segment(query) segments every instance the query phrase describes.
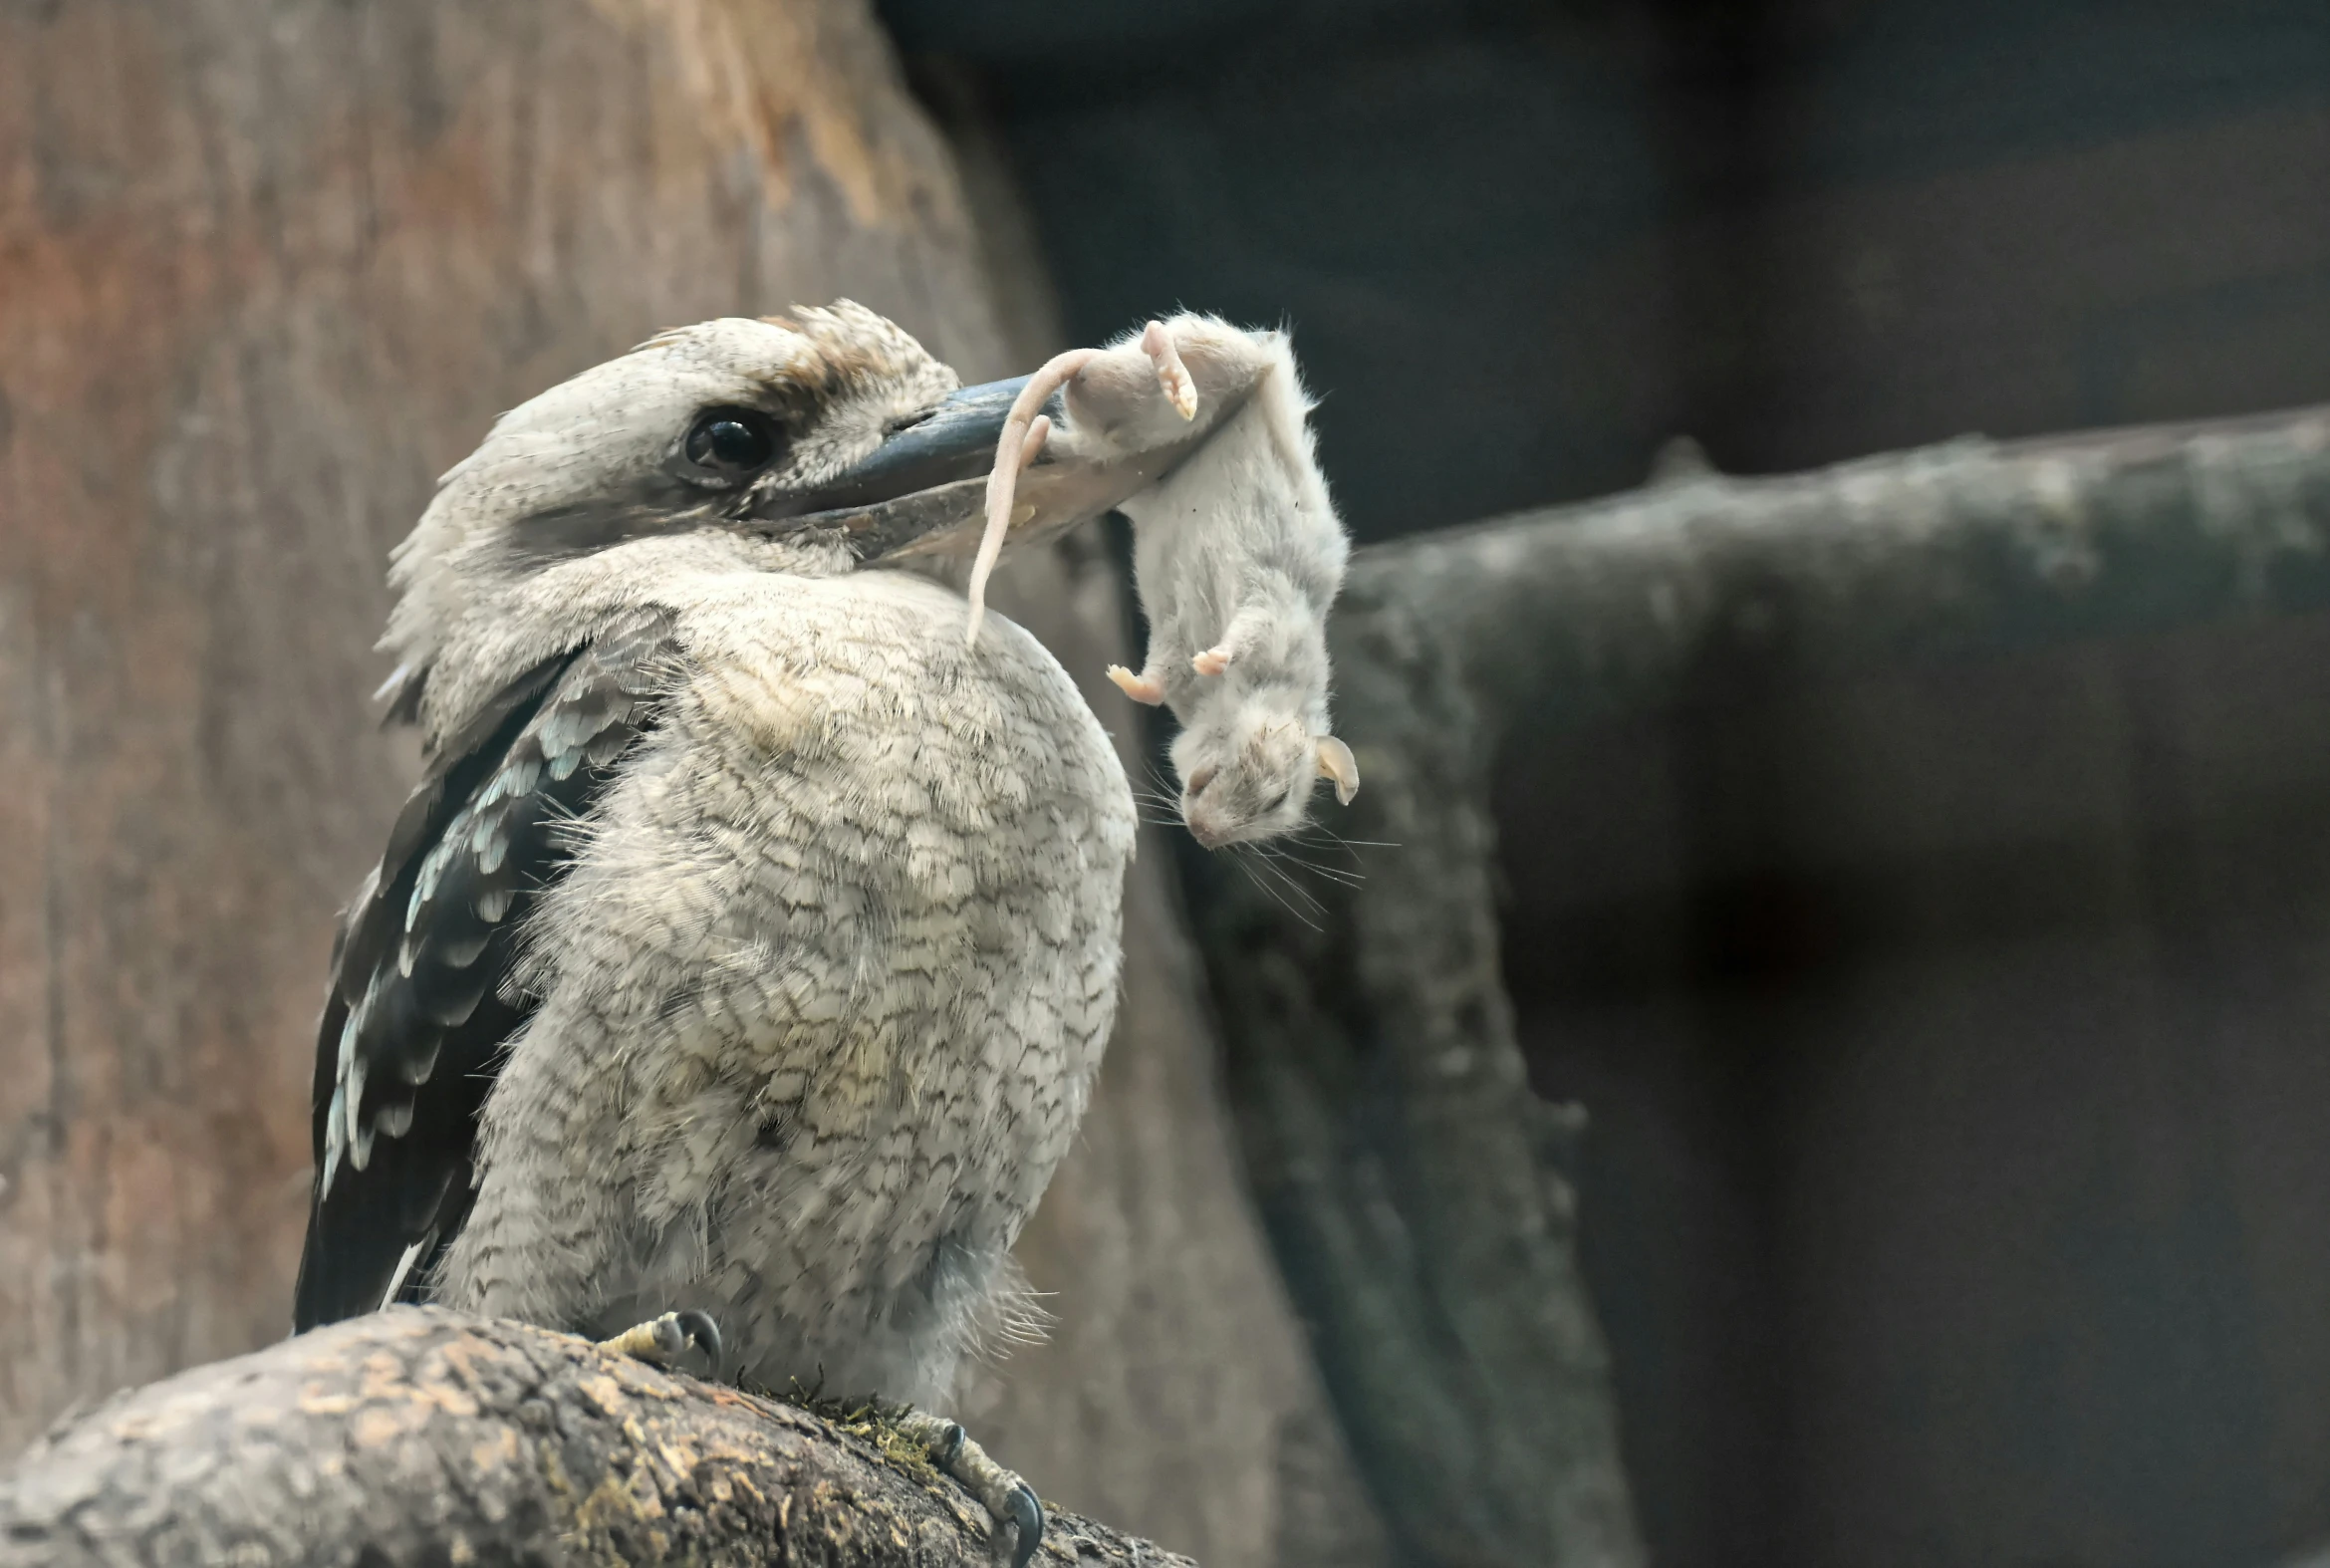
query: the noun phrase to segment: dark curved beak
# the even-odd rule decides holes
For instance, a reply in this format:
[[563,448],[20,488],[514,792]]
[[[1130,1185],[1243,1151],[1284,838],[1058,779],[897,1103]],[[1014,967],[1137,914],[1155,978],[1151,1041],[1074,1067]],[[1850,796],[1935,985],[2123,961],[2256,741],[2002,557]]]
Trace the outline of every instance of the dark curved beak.
[[[951,548],[973,536],[983,517],[986,479],[1009,410],[1030,378],[1021,377],[957,390],[915,418],[897,425],[868,457],[813,491],[771,495],[754,507],[747,523],[780,535],[814,531],[840,534],[861,563],[911,552]],[[1048,447],[1019,481],[1018,495],[1038,508],[1034,527],[1014,524],[1014,541],[1025,541],[1106,511],[1164,473],[1198,443],[1223,410],[1202,411],[1185,438],[1164,447],[1103,461],[1066,458]],[[1045,407],[1057,423],[1063,415],[1057,395]]]
[[959,389],[921,414],[893,428],[871,455],[816,490],[770,495],[755,505],[747,521],[774,534],[839,533],[862,563],[969,529],[982,517],[986,477],[1009,409],[1029,378],[1022,377]]
[[967,479],[985,479],[1010,407],[1029,378],[1021,377],[957,390],[925,412],[893,428],[868,458],[820,489],[798,498],[804,511],[830,511],[873,506]]

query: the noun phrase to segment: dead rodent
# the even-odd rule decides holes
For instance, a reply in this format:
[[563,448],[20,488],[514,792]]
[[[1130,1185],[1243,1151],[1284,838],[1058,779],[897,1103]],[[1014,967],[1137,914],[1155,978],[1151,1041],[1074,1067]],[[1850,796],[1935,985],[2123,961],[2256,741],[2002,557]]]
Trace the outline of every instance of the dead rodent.
[[[1142,672],[1111,667],[1110,677],[1135,700],[1169,705],[1182,727],[1171,748],[1184,822],[1206,848],[1271,839],[1301,826],[1314,780],[1328,777],[1347,803],[1360,784],[1353,754],[1330,730],[1325,620],[1342,581],[1350,547],[1316,463],[1307,417],[1310,405],[1285,334],[1242,330],[1209,316],[1185,313],[1101,348],[1070,351],[1039,370],[1013,405],[989,480],[987,528],[972,575],[970,636],[977,637],[985,582],[1010,523],[1017,477],[1044,447],[1094,460],[1167,445],[1202,404],[1235,405],[1199,447],[1156,482],[1118,505],[1134,523],[1136,580],[1152,633]],[[1058,391],[1065,417],[1059,430],[1039,410]]]

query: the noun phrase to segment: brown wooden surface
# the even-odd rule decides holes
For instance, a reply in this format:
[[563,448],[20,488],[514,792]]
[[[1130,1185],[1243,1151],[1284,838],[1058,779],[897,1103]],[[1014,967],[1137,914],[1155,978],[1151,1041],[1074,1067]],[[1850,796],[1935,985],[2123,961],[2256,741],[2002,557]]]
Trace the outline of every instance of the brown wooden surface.
[[[970,1568],[991,1563],[989,1517],[973,1496],[920,1463],[920,1449],[858,1411],[837,1424],[805,1411],[607,1353],[576,1337],[429,1308],[397,1308],[195,1370],[108,1403],[40,1440],[0,1478],[0,1566],[16,1568],[162,1568],[222,1561],[327,1567],[390,1562],[824,1563],[839,1568]],[[1193,1568],[1186,1559],[1055,1510],[1033,1562]]]
[[8,9],[1,27],[0,382],[10,413],[0,551],[0,745],[11,762],[0,900],[0,1174],[7,1181],[0,1317],[16,1328],[0,1372],[7,1440],[71,1399],[261,1343],[283,1331],[306,1185],[308,1046],[334,910],[373,854],[412,766],[405,740],[378,735],[363,695],[378,680],[384,554],[498,409],[668,323],[852,291],[906,307],[943,358],[993,352],[941,146],[882,69],[877,40],[849,5],[766,6],[808,34],[824,67],[768,76],[750,127],[729,124],[733,93],[690,53],[725,11],[430,4],[147,7],[95,1]]
[[[385,553],[498,410],[671,323],[850,295],[900,319],[969,380],[1011,373],[1045,329],[1007,326],[992,297],[948,146],[907,95],[860,0],[519,0],[483,9],[425,0],[363,7],[66,0],[0,7],[0,1455],[12,1452],[69,1403],[266,1343],[284,1332],[308,1177],[308,1059],[334,911],[376,852],[415,762],[408,739],[374,728]],[[1170,914],[1152,853],[1135,888],[1127,1017],[1088,1131],[1027,1241],[1028,1262],[1063,1320],[1057,1339],[966,1391],[991,1446],[1045,1492],[1230,1566],[1297,1549],[1321,1486],[1364,1520],[1233,1171],[1194,991],[1168,946]],[[1022,570],[1022,608],[1088,677],[1123,622],[1106,573],[1046,610],[1041,566]],[[1025,299],[1033,263],[1020,253],[1006,296]]]

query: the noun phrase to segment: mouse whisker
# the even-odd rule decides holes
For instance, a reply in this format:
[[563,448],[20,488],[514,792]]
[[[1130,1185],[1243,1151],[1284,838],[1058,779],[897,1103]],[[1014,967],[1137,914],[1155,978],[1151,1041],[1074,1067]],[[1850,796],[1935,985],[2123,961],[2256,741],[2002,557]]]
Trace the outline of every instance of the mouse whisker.
[[1251,858],[1234,852],[1237,847],[1231,846],[1228,858],[1255,887],[1290,915],[1314,931],[1322,930],[1320,924],[1307,915],[1261,878],[1256,869],[1256,864]]
[[1345,888],[1356,890],[1364,884],[1366,877],[1363,871],[1330,865],[1303,856],[1293,847],[1280,843],[1261,850],[1267,857],[1284,865],[1318,876]]
[[1269,852],[1269,858],[1325,879],[1347,889],[1357,890],[1363,886],[1366,880],[1364,873],[1325,865],[1306,859],[1282,849]]
[[[1291,842],[1310,844],[1352,852],[1362,848],[1403,848],[1399,842],[1359,840],[1346,838],[1325,824],[1314,820],[1307,820],[1298,831],[1288,836]],[[1351,857],[1356,861],[1360,858],[1354,852]]]
[[1326,907],[1314,894],[1277,866],[1254,845],[1236,846],[1246,862],[1271,879],[1313,913],[1322,915],[1326,914]]

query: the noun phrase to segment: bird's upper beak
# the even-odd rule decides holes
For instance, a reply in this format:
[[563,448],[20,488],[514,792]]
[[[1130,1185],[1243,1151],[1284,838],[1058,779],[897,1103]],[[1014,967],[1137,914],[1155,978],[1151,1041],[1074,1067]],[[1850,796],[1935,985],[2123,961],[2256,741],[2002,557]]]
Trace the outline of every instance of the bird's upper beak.
[[1010,407],[1030,378],[1022,377],[957,390],[923,412],[894,426],[871,454],[817,490],[795,498],[807,513],[878,506],[968,480],[985,479]]
[[[871,454],[815,490],[776,497],[755,510],[754,521],[781,531],[832,530],[842,532],[861,561],[968,546],[983,518],[985,483],[1010,408],[1030,378],[1022,377],[956,390],[919,416],[895,426]],[[1056,531],[1106,511],[1162,475],[1202,440],[1223,410],[1204,410],[1181,439],[1150,451],[1096,462],[1048,447],[1019,481],[1016,498],[1037,508],[1033,522],[1013,527],[1014,543]],[[1063,415],[1057,395],[1046,406],[1056,425]]]

